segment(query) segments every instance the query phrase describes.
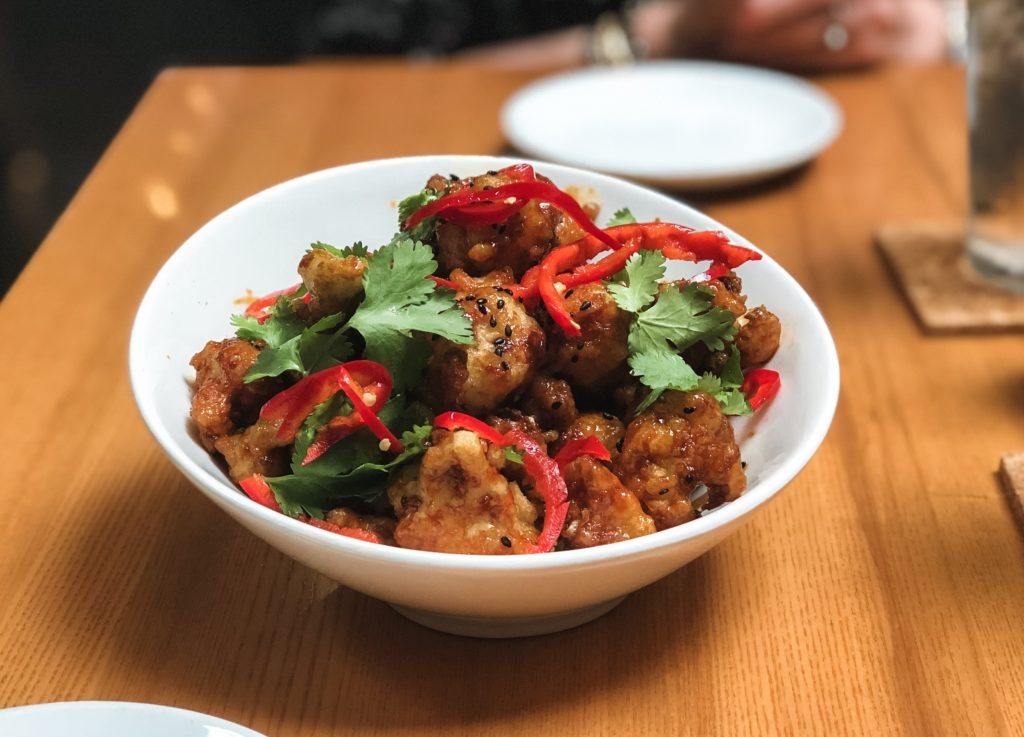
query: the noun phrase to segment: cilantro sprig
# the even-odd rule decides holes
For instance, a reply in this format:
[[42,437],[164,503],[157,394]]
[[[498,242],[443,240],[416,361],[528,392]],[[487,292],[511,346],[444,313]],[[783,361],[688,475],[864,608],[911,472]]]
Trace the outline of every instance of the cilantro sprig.
[[[713,295],[707,288],[695,283],[664,288],[660,281],[665,272],[665,257],[658,252],[646,251],[631,256],[624,269],[607,286],[620,308],[634,315],[628,335],[629,365],[634,376],[651,390],[636,410],[642,411],[650,406],[667,390],[691,391],[702,390],[713,394],[726,414],[748,414],[749,406],[739,389],[743,379],[739,364],[739,353],[732,341],[735,335],[734,317],[730,311],[712,305]],[[679,355],[700,341],[711,351],[720,351],[729,346],[730,356],[719,377],[711,373],[699,374]]]
[[629,209],[624,207],[616,211],[605,227],[613,227],[621,225],[638,223],[635,217]]
[[438,267],[429,246],[400,233],[388,244],[374,253],[363,276],[365,298],[343,328],[356,330],[365,340],[365,357],[383,364],[391,373],[398,392],[418,380],[429,354],[429,344],[415,336],[416,332],[433,334],[461,344],[473,343],[473,335],[470,320],[453,299],[450,291],[440,289],[428,278]]

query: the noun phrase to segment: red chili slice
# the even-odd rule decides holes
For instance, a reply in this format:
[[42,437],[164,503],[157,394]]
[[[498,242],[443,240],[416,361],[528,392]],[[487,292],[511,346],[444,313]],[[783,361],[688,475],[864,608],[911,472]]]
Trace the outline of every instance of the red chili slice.
[[[381,407],[393,388],[390,374],[384,366],[373,361],[359,360],[322,370],[310,375],[268,400],[261,409],[260,419],[280,423],[276,438],[287,443],[293,440],[302,424],[318,405],[340,391],[345,391],[361,421],[381,440],[387,440],[398,453],[403,446],[378,418],[375,411],[368,406],[362,395],[369,391],[374,397],[373,407]],[[311,446],[313,458],[307,453],[308,462],[319,456],[333,443],[354,431],[346,420],[326,426],[332,428],[317,440],[325,441]],[[333,432],[333,440],[327,442]]]
[[[363,387],[353,379],[353,374],[361,371],[357,364],[371,364],[375,366],[381,365],[370,361],[353,361],[341,366],[342,370],[339,375],[340,386],[367,427],[381,442],[381,449],[398,454],[404,450],[404,446],[379,418],[374,410],[365,401]],[[376,394],[372,394],[375,400],[376,405]],[[387,392],[390,393],[390,385]]]
[[607,462],[611,457],[610,452],[596,436],[589,436],[581,439],[574,439],[567,441],[554,457],[555,463],[561,468],[580,457],[589,456]]
[[[270,314],[268,311],[276,302],[279,297],[293,294],[300,289],[303,285],[300,283],[285,289],[274,291],[255,300],[247,306],[244,315],[252,317],[256,317],[257,321],[262,324],[269,318]],[[306,304],[311,300],[312,294],[308,292],[303,295],[302,299]]]
[[360,528],[348,527],[343,527],[327,521],[303,515],[300,520],[314,527],[336,534],[372,543],[381,544],[381,539],[374,533]]
[[239,481],[239,485],[249,498],[258,503],[274,511],[278,512],[282,511],[269,485],[262,475],[253,475]]
[[781,387],[781,378],[778,372],[764,368],[747,371],[741,389],[745,395],[752,409],[756,410],[774,398],[778,393]]
[[571,196],[550,183],[541,181],[521,181],[502,185],[486,190],[460,189],[425,205],[413,213],[403,224],[403,228],[407,230],[413,228],[425,219],[437,215],[446,216],[447,211],[456,210],[464,214],[468,207],[480,203],[504,204],[511,207],[521,200],[525,202],[534,199],[556,206],[573,220],[586,232],[612,249],[618,248],[618,243],[593,223],[576,200]]

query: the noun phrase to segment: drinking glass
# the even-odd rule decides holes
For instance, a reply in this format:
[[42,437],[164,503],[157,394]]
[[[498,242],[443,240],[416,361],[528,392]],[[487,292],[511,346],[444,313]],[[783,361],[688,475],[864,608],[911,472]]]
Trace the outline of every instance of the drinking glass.
[[972,267],[988,281],[1008,289],[1024,293],[1024,0],[970,0],[968,10],[968,89],[970,184],[971,210],[967,236],[967,254]]

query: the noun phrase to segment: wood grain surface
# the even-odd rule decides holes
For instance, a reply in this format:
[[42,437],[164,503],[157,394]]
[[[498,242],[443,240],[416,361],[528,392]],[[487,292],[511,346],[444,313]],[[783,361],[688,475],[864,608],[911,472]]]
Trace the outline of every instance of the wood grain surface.
[[923,337],[871,244],[872,231],[890,221],[960,217],[965,199],[963,75],[952,67],[897,68],[821,79],[843,107],[847,127],[838,143],[809,168],[769,184],[695,201],[775,256],[816,298],[836,335],[844,385],[832,433],[804,473],[751,524],[687,568],[634,595],[606,617],[574,631],[521,641],[474,641],[428,631],[296,564],[230,521],[178,474],[144,429],[132,402],[126,368],[129,325],[145,287],[167,255],[207,219],[252,192],[307,171],[357,160],[411,154],[501,152],[498,106],[527,76],[466,66],[357,63],[289,69],[170,70],[158,78],[0,307],[0,449],[0,706],[69,699],[119,699],[155,702],[211,712],[276,737],[351,735],[967,735],[1024,734],[1024,545],[994,476],[1001,454],[1024,449],[1024,357],[1019,336]]

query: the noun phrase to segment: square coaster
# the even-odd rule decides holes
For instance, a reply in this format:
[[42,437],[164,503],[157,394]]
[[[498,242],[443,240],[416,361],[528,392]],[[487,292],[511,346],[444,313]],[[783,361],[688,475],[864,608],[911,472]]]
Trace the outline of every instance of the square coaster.
[[1012,293],[986,283],[972,273],[963,256],[963,228],[959,226],[930,223],[905,224],[885,226],[876,233],[876,243],[922,327],[929,332],[986,332],[1019,330],[1024,329],[1024,296]]
[[1024,532],[1024,453],[1016,453],[1002,456],[999,475],[1006,495],[1012,511],[1022,532]]

